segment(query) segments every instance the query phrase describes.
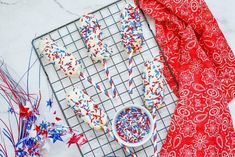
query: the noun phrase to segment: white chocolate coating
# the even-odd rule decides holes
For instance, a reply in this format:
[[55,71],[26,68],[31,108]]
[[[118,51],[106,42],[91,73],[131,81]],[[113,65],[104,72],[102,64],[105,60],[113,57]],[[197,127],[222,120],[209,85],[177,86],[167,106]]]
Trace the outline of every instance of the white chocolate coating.
[[143,33],[142,26],[140,18],[140,11],[138,7],[134,5],[130,4],[126,4],[126,5],[122,12],[121,17],[121,30],[122,42],[125,49],[128,54],[133,53],[134,53],[139,50],[142,47],[143,43]]
[[143,76],[144,88],[144,92],[145,104],[146,108],[151,109],[154,107],[160,108],[163,104],[164,90],[164,85],[163,76],[162,76],[160,71],[163,67],[163,65],[159,60],[158,58],[153,59],[155,60],[145,62],[144,67]]
[[78,59],[75,58],[70,52],[53,41],[47,38],[46,38],[42,40],[41,41],[39,44],[39,51],[52,63],[58,68],[62,71],[68,76],[79,76],[82,70],[82,67]]
[[76,88],[68,94],[67,99],[70,106],[74,111],[79,113],[81,117],[90,127],[95,129],[96,130],[102,129],[106,124],[107,122],[107,116],[99,107],[87,94],[80,90]]
[[88,54],[94,62],[98,62],[102,63],[110,58],[110,54],[111,50],[107,44],[103,43],[101,30],[100,25],[99,26],[97,19],[93,16],[95,15],[88,14],[90,15],[85,15],[80,18],[79,23],[80,21],[80,25],[79,29],[81,32],[83,39],[84,37],[85,43],[86,45],[89,50],[89,52]]

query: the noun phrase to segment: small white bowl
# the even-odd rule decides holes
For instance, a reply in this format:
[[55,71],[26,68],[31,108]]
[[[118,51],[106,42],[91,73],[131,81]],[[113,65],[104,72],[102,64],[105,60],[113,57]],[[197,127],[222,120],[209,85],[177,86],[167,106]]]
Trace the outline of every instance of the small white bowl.
[[[153,118],[150,112],[145,108],[139,105],[135,105],[133,104],[131,105],[127,105],[122,108],[118,111],[116,113],[113,119],[112,124],[112,128],[114,136],[116,137],[119,142],[128,147],[136,147],[140,146],[144,144],[152,137],[153,131]],[[146,113],[150,121],[150,128],[149,132],[143,139],[143,140],[137,143],[130,143],[125,141],[121,139],[117,133],[115,123],[116,119],[120,113],[121,112],[126,109],[131,107],[135,107],[140,109],[144,112],[142,113]]]

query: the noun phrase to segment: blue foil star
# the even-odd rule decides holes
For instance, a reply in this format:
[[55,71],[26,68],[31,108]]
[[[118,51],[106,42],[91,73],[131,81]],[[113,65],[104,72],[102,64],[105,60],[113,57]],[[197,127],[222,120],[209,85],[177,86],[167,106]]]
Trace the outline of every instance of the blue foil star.
[[50,99],[45,103],[47,103],[47,107],[52,108],[53,101]]
[[23,151],[25,150],[19,149],[21,150],[17,150],[16,155],[16,156],[20,157],[24,157],[27,156],[27,152]]
[[57,131],[52,131],[51,136],[50,134],[49,138],[53,139],[53,143],[55,143],[57,141],[63,141],[60,135],[60,133],[55,132]]
[[40,125],[40,128],[43,129],[47,129],[47,125],[48,127],[47,122],[46,124],[43,120]]
[[8,112],[12,114],[13,112],[14,114],[14,109],[11,107],[9,107]]

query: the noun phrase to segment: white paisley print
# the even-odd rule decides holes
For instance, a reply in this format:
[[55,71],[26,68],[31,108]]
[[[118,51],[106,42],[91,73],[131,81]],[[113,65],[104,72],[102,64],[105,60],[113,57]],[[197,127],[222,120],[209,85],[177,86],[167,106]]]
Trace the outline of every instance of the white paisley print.
[[196,149],[191,145],[184,145],[180,150],[180,157],[196,157]]
[[138,0],[140,5],[144,12],[154,18],[156,26],[156,38],[159,44],[165,59],[163,73],[168,83],[175,94],[178,98],[178,103],[175,110],[167,136],[160,152],[161,157],[229,157],[235,156],[235,134],[230,113],[227,105],[235,96],[235,57],[225,38],[212,14],[203,0]]
[[191,121],[184,121],[181,126],[180,131],[181,134],[185,137],[192,137],[194,133],[195,135],[196,131],[196,125]]
[[217,136],[217,135],[219,131],[219,125],[216,121],[211,119],[211,120],[208,121],[205,125],[205,133],[207,133],[210,137]]
[[205,84],[215,84],[217,76],[216,75],[216,71],[212,68],[206,68],[202,73],[202,82],[203,80]]
[[194,80],[194,76],[192,72],[190,70],[186,70],[186,71],[181,72],[180,77],[182,86],[183,85],[191,85]]
[[201,62],[200,60],[193,60],[191,63],[190,67],[192,72],[194,73],[198,73],[202,71],[202,67]]
[[205,157],[219,157],[219,153],[218,149],[214,146],[212,145],[208,145],[210,146],[206,149],[205,150]]
[[235,72],[233,68],[228,68],[228,67],[224,69],[222,69],[224,70],[219,73],[222,74],[218,77],[221,77],[221,82],[225,84],[223,85],[229,86],[231,82],[232,83],[235,79]]
[[198,149],[199,150],[203,149],[201,148],[206,148],[208,142],[207,137],[206,135],[203,135],[200,133],[194,136],[193,144],[194,142],[194,147]]
[[192,107],[192,109],[197,112],[201,112],[205,111],[208,101],[207,103],[207,98],[205,97],[201,94],[194,94],[193,97],[190,98],[191,102],[190,100]]

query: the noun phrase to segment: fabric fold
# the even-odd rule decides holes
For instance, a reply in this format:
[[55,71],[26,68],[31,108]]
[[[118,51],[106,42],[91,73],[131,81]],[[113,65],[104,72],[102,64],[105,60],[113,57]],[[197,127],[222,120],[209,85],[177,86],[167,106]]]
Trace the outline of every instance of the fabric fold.
[[[178,71],[176,70],[179,65],[179,59],[177,54],[179,54],[181,42],[178,36],[180,30],[184,29],[186,26],[190,25],[196,35],[196,39],[201,47],[197,52],[199,57],[204,58],[202,57],[207,56],[211,60],[216,72],[216,74],[221,83],[222,87],[226,93],[225,104],[228,104],[235,96],[233,91],[235,87],[235,59],[234,55],[218,25],[215,19],[208,8],[205,2],[200,0],[185,1],[161,0],[147,0],[145,1],[141,0],[140,4],[145,13],[149,15],[155,19],[156,29],[156,36],[159,43],[163,51],[172,70],[175,77],[178,78]],[[178,95],[176,84],[173,79],[169,76],[167,78],[170,85],[177,96]],[[181,54],[181,58],[184,59],[185,64],[189,63],[190,59],[187,52]],[[166,76],[170,75],[166,65],[164,72]],[[192,44],[187,46],[193,46],[193,42]],[[195,8],[190,5],[195,5]]]
[[178,98],[178,103],[175,110],[167,137],[161,150],[161,157],[170,156],[186,156],[190,154],[190,156],[230,156],[235,155],[235,134],[230,113],[227,105],[235,96],[235,58],[215,19],[208,8],[206,4],[203,0],[191,0],[187,1],[175,0],[140,0],[140,6],[144,12],[155,19],[156,29],[156,37],[167,61],[173,73],[174,77],[169,72],[168,66],[164,66],[163,73],[168,83]]

